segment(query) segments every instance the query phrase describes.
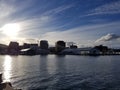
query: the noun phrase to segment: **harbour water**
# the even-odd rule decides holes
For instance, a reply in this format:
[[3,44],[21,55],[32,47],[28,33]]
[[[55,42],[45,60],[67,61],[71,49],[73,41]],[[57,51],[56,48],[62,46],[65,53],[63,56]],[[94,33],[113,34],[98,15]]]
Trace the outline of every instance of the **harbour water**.
[[62,56],[51,55],[43,56],[38,55],[34,56],[15,56],[1,55],[0,58],[0,70],[3,74],[3,80],[5,81],[9,81],[12,83],[13,87],[20,88],[24,90],[120,90],[120,56],[95,56],[97,57],[91,56],[74,56],[70,55]]

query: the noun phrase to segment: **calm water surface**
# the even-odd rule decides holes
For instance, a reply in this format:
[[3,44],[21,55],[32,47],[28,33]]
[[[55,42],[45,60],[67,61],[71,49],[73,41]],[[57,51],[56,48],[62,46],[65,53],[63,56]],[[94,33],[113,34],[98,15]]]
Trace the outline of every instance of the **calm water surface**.
[[38,55],[36,56],[9,56],[5,55],[7,56],[0,56],[0,71],[4,73],[3,76],[4,81],[8,81],[12,82],[13,86],[17,88],[20,88],[24,90],[120,90],[120,56],[100,56],[96,57],[84,56],[57,56],[53,55],[43,56]]

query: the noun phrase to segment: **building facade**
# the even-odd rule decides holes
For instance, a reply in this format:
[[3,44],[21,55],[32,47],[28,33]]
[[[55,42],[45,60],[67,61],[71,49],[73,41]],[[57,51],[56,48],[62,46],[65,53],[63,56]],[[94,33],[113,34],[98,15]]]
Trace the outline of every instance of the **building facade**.
[[43,49],[47,50],[49,46],[48,41],[46,40],[41,40],[40,43],[40,48]]
[[63,41],[57,41],[55,45],[56,53],[58,53],[65,49],[66,45],[67,44]]
[[17,42],[10,42],[8,48],[8,54],[12,54],[15,55],[19,54],[19,43]]

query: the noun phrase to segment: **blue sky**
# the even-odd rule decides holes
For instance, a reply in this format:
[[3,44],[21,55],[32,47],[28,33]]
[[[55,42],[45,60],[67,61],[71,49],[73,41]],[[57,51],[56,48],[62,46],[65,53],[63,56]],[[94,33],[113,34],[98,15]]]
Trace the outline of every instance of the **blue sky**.
[[[18,41],[21,43],[28,42],[33,43],[38,41],[39,40],[48,40],[51,45],[54,45],[55,42],[59,40],[63,40],[67,42],[71,42],[72,41],[76,43],[79,47],[84,46],[92,46],[101,44],[106,45],[108,45],[112,47],[119,47],[120,45],[120,0],[0,0],[0,12],[1,10],[0,17],[0,27],[2,27],[7,24],[15,23],[19,24],[21,28],[17,36],[16,37],[16,41]],[[0,33],[0,39],[1,43],[5,43],[8,44],[12,39],[6,35],[4,35],[1,30]]]

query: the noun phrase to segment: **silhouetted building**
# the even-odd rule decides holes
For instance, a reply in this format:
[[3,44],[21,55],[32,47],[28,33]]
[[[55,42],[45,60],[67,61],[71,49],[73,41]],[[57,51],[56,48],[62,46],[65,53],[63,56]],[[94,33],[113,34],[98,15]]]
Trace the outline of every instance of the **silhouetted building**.
[[8,46],[3,44],[0,44],[0,54],[6,54],[7,52],[7,50]]
[[112,54],[120,54],[120,49],[110,49],[112,50]]
[[30,44],[26,43],[24,43],[23,46],[24,49],[29,48],[30,48]]
[[22,55],[36,55],[37,54],[35,49],[31,48],[27,48],[29,49],[22,49],[21,52]]
[[55,54],[56,52],[55,47],[49,47],[49,50],[51,54]]
[[8,48],[8,54],[12,54],[15,55],[19,54],[19,43],[15,42],[10,42]]
[[38,44],[34,43],[35,44],[27,44],[27,43],[23,45],[24,47],[24,49],[21,49],[21,50],[20,54],[25,55],[37,55],[39,53],[37,53],[39,49]]
[[99,50],[101,53],[102,54],[106,54],[108,51],[108,47],[107,46],[99,45],[100,46],[95,46],[94,48]]
[[24,42],[23,47],[22,49],[33,48],[38,48],[38,44],[34,43],[32,44],[26,43],[25,44]]
[[70,48],[73,49],[78,48],[77,45],[70,45]]
[[48,41],[44,40],[41,40],[40,43],[40,48],[43,49],[48,49],[49,46]]
[[37,49],[38,49],[38,44],[30,44],[30,48]]
[[56,50],[57,54],[58,53],[65,49],[66,45],[67,44],[63,41],[57,41],[55,46]]

